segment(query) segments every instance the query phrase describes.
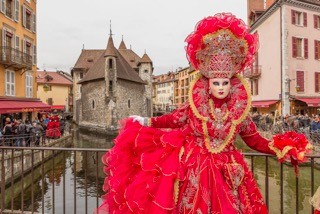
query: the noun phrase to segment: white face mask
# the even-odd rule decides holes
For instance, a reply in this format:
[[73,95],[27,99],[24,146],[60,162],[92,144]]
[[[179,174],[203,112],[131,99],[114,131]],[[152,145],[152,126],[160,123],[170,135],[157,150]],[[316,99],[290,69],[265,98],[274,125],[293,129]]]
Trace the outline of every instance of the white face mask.
[[230,80],[229,78],[211,78],[213,79],[209,79],[209,90],[210,90],[212,95],[217,98],[219,99],[223,99],[228,96],[231,87]]

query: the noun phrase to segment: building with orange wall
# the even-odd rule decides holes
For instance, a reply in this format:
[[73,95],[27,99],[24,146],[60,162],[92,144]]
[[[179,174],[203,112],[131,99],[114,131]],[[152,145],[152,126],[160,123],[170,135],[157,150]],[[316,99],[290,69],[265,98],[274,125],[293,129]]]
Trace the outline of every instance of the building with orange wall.
[[36,90],[37,86],[36,80],[37,46],[36,15],[36,0],[2,0],[0,6],[0,80],[0,114],[1,118],[0,123],[2,127],[4,118],[7,117],[32,120],[36,117],[38,112],[40,111],[49,109],[49,106],[43,103],[38,99]]
[[71,74],[69,78],[60,71],[55,72],[53,71],[37,71],[37,96],[41,101],[50,105],[52,110],[56,110],[63,111],[67,112],[72,111],[72,96],[70,96],[72,93],[72,86],[73,84]]

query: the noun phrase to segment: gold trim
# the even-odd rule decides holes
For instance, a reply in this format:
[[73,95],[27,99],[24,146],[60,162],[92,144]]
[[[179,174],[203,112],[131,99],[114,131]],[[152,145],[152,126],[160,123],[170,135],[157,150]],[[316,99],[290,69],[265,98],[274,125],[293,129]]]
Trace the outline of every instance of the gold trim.
[[152,118],[149,117],[147,120],[147,126],[152,127]]
[[250,137],[258,133],[257,131],[251,134],[240,136],[243,138]]
[[250,110],[251,106],[251,96],[249,87],[247,81],[240,75],[236,74],[235,77],[238,78],[244,87],[247,94],[247,105],[241,116],[238,119],[231,121],[231,126],[228,134],[226,138],[222,144],[218,147],[216,148],[212,148],[210,144],[210,137],[208,131],[207,123],[209,119],[208,117],[205,117],[200,114],[195,105],[193,100],[192,93],[194,87],[196,83],[202,76],[200,73],[191,83],[191,87],[190,87],[188,95],[189,95],[189,104],[193,113],[198,119],[202,120],[202,125],[204,136],[205,143],[206,147],[210,152],[215,154],[220,153],[231,140],[235,133],[236,127],[239,124],[246,118]]
[[[284,157],[291,149],[296,148],[291,146],[286,146],[281,150],[273,146],[273,141],[271,141],[268,145],[271,150],[274,151],[278,159],[280,159],[284,158]],[[309,142],[306,146],[306,149],[312,149],[313,147]]]

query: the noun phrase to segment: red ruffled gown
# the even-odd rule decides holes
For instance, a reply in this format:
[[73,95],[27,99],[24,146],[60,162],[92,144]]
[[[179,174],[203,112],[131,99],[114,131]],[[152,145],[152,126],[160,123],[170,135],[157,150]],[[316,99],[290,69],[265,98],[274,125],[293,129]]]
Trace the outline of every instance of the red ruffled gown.
[[223,100],[215,99],[208,94],[208,80],[200,76],[191,87],[188,102],[180,108],[169,114],[150,119],[150,126],[142,126],[128,118],[116,140],[114,148],[102,158],[106,165],[104,169],[107,176],[103,187],[107,194],[103,196],[104,202],[96,211],[96,213],[148,213],[193,213],[236,214],[240,213],[247,214],[268,213],[267,209],[252,173],[245,162],[242,154],[235,147],[233,143],[237,134],[252,148],[260,152],[274,154],[268,146],[269,142],[257,133],[255,125],[248,115],[251,103],[249,90],[242,77],[238,76],[231,79],[232,86],[230,96]]

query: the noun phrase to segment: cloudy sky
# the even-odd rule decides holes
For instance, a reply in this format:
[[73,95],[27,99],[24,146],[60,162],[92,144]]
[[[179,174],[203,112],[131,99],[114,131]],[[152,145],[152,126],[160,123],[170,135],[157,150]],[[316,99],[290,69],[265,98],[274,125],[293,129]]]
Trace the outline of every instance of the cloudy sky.
[[247,4],[247,0],[42,0],[37,2],[38,59],[38,68],[55,71],[56,69],[68,72],[75,64],[80,54],[82,48],[89,49],[105,49],[110,29],[109,25],[110,19],[112,23],[112,30],[115,46],[118,47],[123,36],[127,48],[131,47],[141,57],[145,50],[153,61],[155,69],[154,74],[161,74],[182,67],[188,66],[184,50],[185,44],[184,40],[188,34],[192,32],[196,23],[203,18],[221,12],[230,12],[241,18],[246,22]]

